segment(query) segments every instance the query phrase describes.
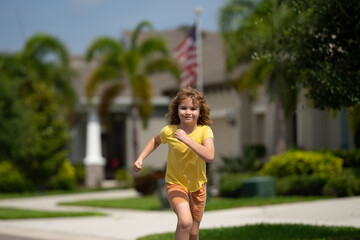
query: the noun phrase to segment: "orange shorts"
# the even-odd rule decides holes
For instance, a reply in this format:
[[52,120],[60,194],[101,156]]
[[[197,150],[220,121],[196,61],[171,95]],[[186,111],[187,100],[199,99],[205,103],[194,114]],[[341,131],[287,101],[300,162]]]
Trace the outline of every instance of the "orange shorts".
[[175,207],[180,203],[184,202],[188,202],[189,204],[191,213],[194,221],[199,222],[201,222],[203,215],[205,207],[206,199],[206,184],[204,183],[198,191],[194,192],[190,192],[180,185],[176,184],[170,184],[166,183],[166,189],[167,197],[172,208],[175,212]]

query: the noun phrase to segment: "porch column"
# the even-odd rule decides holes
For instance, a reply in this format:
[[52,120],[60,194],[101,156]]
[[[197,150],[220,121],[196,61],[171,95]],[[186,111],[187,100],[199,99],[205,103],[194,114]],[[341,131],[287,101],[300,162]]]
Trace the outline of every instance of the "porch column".
[[101,129],[97,113],[94,107],[92,106],[89,111],[87,125],[86,148],[86,155],[84,160],[85,170],[85,186],[91,188],[97,187],[101,187],[104,176],[104,170],[105,160],[102,156],[101,143]]

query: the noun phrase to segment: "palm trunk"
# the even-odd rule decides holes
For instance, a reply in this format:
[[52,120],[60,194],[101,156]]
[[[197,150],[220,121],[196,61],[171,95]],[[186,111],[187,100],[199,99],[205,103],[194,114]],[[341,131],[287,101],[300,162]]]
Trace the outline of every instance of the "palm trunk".
[[285,152],[286,148],[286,123],[285,112],[282,101],[279,98],[276,103],[275,116],[275,135],[274,133],[275,141],[275,153],[278,154]]
[[132,106],[131,105],[132,120],[133,124],[132,126],[133,142],[132,140],[134,158],[133,161],[135,162],[138,156],[138,110],[136,104],[136,100],[134,96]]

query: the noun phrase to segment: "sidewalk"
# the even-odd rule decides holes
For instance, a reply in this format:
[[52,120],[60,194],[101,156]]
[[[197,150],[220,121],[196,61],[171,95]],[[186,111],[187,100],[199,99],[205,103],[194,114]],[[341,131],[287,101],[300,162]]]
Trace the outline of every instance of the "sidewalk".
[[[0,201],[0,206],[4,206],[29,209],[79,211],[89,210],[107,213],[110,216],[92,217],[58,218],[19,220],[0,220],[0,234],[30,238],[38,240],[67,240],[71,239],[82,240],[133,240],[141,236],[155,233],[170,232],[174,231],[176,226],[176,215],[171,211],[146,211],[98,208],[63,206],[57,206],[57,202],[101,198],[121,198],[138,196],[134,190],[117,190],[101,192],[41,197],[3,200]],[[251,207],[205,212],[200,228],[208,228],[241,225],[259,223],[302,223],[322,225],[353,226],[360,227],[360,197],[353,197],[307,202],[256,207]]]

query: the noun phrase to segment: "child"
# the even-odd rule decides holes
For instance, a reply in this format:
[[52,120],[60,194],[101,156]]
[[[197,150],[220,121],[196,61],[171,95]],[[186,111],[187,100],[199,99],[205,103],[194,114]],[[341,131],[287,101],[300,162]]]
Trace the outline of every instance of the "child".
[[170,121],[170,125],[165,126],[158,135],[151,138],[134,164],[134,170],[137,172],[141,170],[144,159],[162,143],[168,143],[167,171],[165,179],[167,196],[171,206],[177,216],[178,221],[175,236],[175,240],[186,239],[198,239],[199,228],[205,208],[206,196],[206,162],[210,163],[214,158],[214,138],[213,133],[210,127],[210,109],[202,93],[199,90],[190,88],[183,88],[172,101],[167,116]]

